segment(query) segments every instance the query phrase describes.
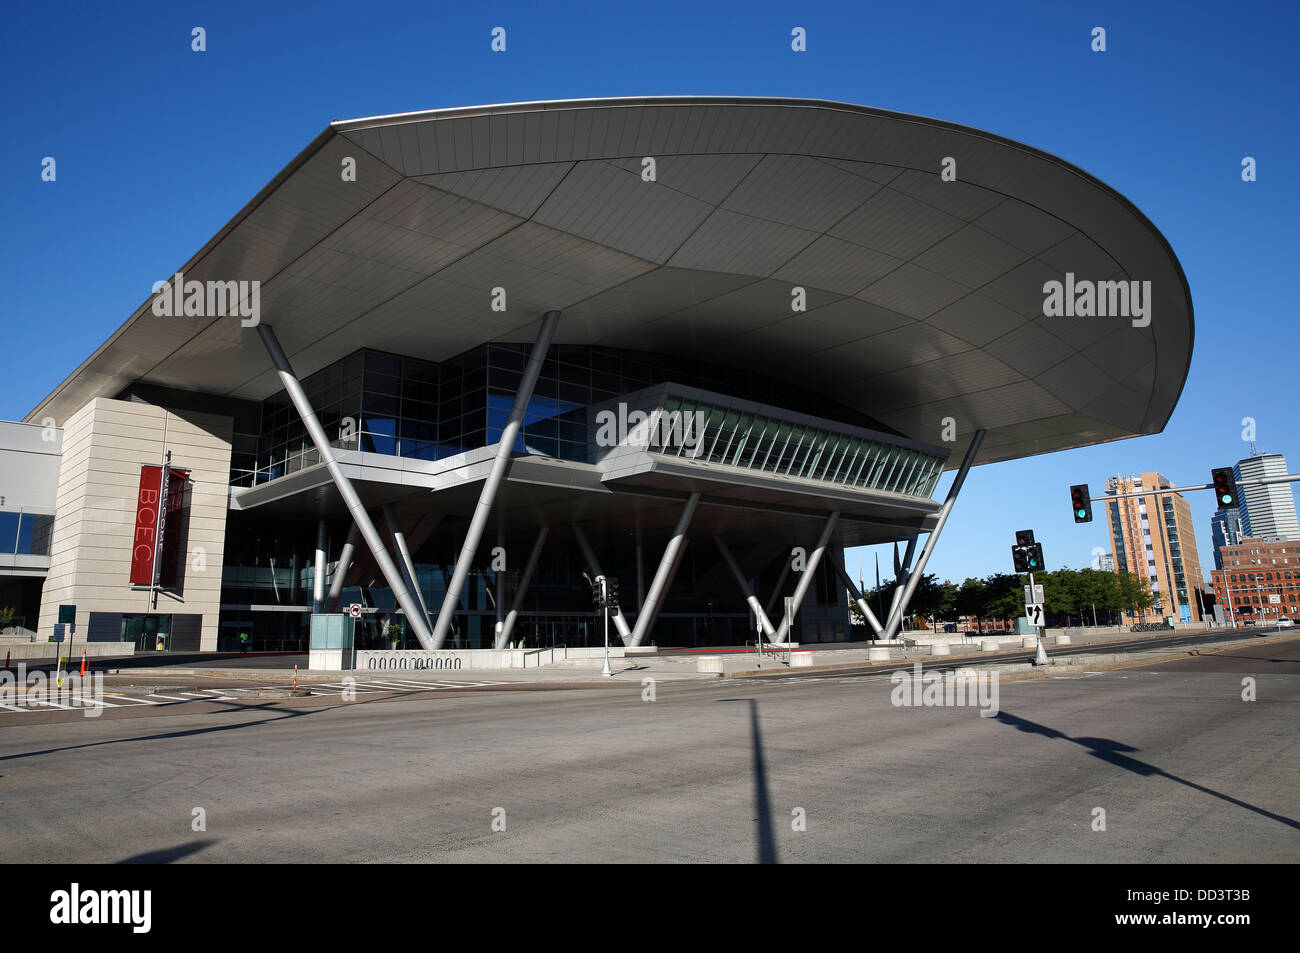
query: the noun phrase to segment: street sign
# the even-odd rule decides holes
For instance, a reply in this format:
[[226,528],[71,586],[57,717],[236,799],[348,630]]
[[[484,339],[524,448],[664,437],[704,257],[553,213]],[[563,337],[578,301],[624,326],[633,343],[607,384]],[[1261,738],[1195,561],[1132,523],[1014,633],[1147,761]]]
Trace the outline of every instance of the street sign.
[[1026,605],[1026,617],[1030,626],[1038,627],[1043,625],[1043,605],[1040,603]]
[[784,597],[784,620],[787,628],[793,627],[794,619],[794,601],[793,597]]
[[58,614],[57,623],[75,623],[76,605],[60,605],[58,608]]
[[60,623],[54,625],[53,636],[53,640],[57,643],[62,643],[65,639],[65,624]]
[[352,618],[359,618],[361,615],[362,605],[354,603],[349,605],[348,610],[348,615]]
[[1032,588],[1028,585],[1024,586],[1025,605],[1041,604],[1045,601],[1044,594],[1044,590],[1042,584],[1036,584]]
[[1268,599],[1270,604],[1281,604],[1282,599],[1280,594],[1269,594]]

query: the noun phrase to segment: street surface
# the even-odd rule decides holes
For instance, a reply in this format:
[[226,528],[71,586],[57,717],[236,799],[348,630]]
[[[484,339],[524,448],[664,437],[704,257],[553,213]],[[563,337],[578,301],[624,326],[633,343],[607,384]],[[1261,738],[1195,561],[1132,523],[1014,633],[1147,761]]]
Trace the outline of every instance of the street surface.
[[[339,678],[303,680],[337,690],[304,699],[238,696],[233,682],[200,688],[194,677],[151,676],[186,691],[154,688],[155,703],[125,703],[91,719],[76,711],[0,711],[0,860],[8,862],[725,861],[748,862],[1298,862],[1300,853],[1300,641],[1260,641],[1164,663],[1095,671],[1079,666],[1042,678],[1000,682],[997,717],[983,718],[975,707],[894,707],[888,675],[660,682],[648,702],[640,682],[508,684],[458,674],[440,688],[415,679],[359,678],[357,701],[342,701]],[[1254,679],[1255,701],[1242,700],[1246,677]]]

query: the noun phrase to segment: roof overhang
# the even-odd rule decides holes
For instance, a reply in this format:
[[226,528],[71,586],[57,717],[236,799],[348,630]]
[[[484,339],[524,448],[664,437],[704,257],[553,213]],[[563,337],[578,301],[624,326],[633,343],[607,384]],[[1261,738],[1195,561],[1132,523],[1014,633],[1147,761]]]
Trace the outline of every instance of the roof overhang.
[[[976,428],[988,430],[978,464],[1161,431],[1171,414],[1188,373],[1193,339],[1192,303],[1182,268],[1161,233],[1123,196],[1061,159],[989,133],[930,119],[821,100],[668,97],[531,103],[431,111],[332,123],[181,269],[189,281],[260,281],[261,320],[271,324],[299,374],[304,376],[364,346],[440,361],[486,341],[532,341],[543,311],[564,311],[556,342],[603,345],[708,358],[796,384],[922,440],[939,441],[951,417],[956,461]],[[95,396],[113,396],[133,381],[258,400],[281,389],[256,333],[235,317],[157,317],[149,297],[127,322],[26,418],[61,422]],[[1127,318],[1044,317],[1044,284],[1068,274],[1091,281],[1150,281],[1150,323],[1140,328]],[[956,182],[940,179],[945,156],[956,161]],[[806,311],[791,310],[794,288],[805,288]],[[492,310],[494,288],[506,289],[506,311]],[[656,160],[652,182],[643,174],[645,158]]]

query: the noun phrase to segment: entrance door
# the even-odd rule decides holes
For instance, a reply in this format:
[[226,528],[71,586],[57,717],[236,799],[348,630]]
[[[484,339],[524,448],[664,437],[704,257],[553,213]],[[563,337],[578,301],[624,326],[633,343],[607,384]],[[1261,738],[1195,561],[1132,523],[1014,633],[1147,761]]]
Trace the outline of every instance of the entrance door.
[[137,652],[165,651],[169,646],[168,636],[170,615],[151,615],[123,615],[123,641],[133,642]]

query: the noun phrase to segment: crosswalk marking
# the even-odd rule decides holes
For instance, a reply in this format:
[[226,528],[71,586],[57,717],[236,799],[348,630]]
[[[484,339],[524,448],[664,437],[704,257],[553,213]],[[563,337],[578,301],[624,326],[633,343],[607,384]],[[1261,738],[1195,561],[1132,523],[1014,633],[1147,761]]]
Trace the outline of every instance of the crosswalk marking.
[[[23,713],[45,710],[74,710],[152,706],[170,706],[191,702],[237,702],[245,699],[229,695],[219,688],[163,694],[154,691],[147,696],[105,692],[95,696],[84,693],[53,692],[53,696],[71,704],[48,700],[44,695],[30,695],[17,699],[21,704],[0,703],[0,711]],[[440,681],[422,681],[401,679],[359,680],[349,684],[334,682],[306,684],[301,686],[315,692],[334,695],[407,694],[431,691],[443,691],[501,685],[509,683],[488,680]]]

